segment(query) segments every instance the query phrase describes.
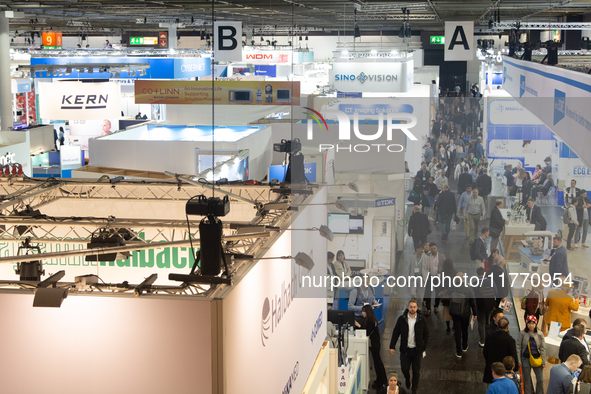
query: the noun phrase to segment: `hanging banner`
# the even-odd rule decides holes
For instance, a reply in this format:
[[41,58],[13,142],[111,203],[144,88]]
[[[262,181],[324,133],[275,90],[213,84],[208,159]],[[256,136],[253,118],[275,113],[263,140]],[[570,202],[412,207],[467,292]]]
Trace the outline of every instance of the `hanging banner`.
[[346,92],[407,92],[412,89],[414,80],[414,74],[413,59],[401,62],[335,62],[330,72],[330,80],[333,87],[339,91]]
[[118,82],[89,83],[75,82],[39,82],[39,103],[40,117],[44,119],[59,120],[86,120],[112,118],[116,118],[120,117],[120,86]]
[[[214,99],[215,104],[232,105],[300,105],[300,82],[240,81],[215,81],[215,88]],[[135,104],[212,104],[212,83],[201,81],[153,81],[136,80],[135,85]]]
[[214,22],[214,56],[216,61],[242,61],[242,22],[228,21],[221,21],[219,22]]
[[168,33],[166,32],[159,32],[158,38],[158,42],[159,48],[167,48],[168,46]]
[[476,49],[473,44],[474,38],[474,22],[445,22],[445,44],[444,61],[472,61],[474,57],[474,53]]

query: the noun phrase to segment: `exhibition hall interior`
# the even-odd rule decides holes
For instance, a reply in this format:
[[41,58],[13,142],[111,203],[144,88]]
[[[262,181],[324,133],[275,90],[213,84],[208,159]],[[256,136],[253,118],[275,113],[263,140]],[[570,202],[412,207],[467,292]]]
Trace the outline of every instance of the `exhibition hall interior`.
[[591,392],[591,289],[589,285],[591,178],[591,2],[577,0],[363,1],[359,0],[105,1],[0,1],[0,237],[1,389],[2,393],[147,393],[464,394],[562,394]]

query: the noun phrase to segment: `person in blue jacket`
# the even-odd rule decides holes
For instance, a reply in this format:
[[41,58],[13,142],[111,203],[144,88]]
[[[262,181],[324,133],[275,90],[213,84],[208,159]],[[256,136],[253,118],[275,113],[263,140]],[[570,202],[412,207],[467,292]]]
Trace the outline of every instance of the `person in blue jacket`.
[[502,362],[494,362],[491,366],[493,378],[493,383],[488,387],[487,394],[519,394],[517,387],[513,381],[505,377],[506,370]]

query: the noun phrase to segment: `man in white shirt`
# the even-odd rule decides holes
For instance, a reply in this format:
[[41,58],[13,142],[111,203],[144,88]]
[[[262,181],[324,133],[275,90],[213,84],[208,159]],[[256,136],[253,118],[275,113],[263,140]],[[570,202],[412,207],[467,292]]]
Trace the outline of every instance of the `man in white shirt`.
[[449,185],[448,179],[445,175],[445,170],[441,168],[440,172],[434,182],[440,192],[442,189],[443,184],[445,184]]
[[468,198],[464,210],[464,214],[465,220],[469,220],[470,232],[472,234],[469,239],[471,239],[470,243],[472,243],[478,238],[479,234],[479,221],[485,219],[485,207],[483,199],[478,195],[479,193],[477,188],[473,188],[472,195]]
[[[461,194],[460,199],[458,205],[458,215],[460,215],[464,216],[464,209],[465,209],[468,198],[472,195],[472,187],[471,185],[467,185],[465,191]],[[466,217],[464,217],[465,237],[467,240],[469,237],[469,233],[470,229],[469,222]]]

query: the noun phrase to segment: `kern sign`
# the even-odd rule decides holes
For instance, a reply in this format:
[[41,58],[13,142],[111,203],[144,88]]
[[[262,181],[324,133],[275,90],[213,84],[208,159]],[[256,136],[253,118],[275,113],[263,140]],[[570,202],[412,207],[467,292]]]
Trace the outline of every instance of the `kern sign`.
[[39,82],[39,104],[40,116],[42,119],[61,120],[91,120],[100,119],[119,118],[121,110],[120,103],[120,87],[119,82],[87,83],[76,82]]

